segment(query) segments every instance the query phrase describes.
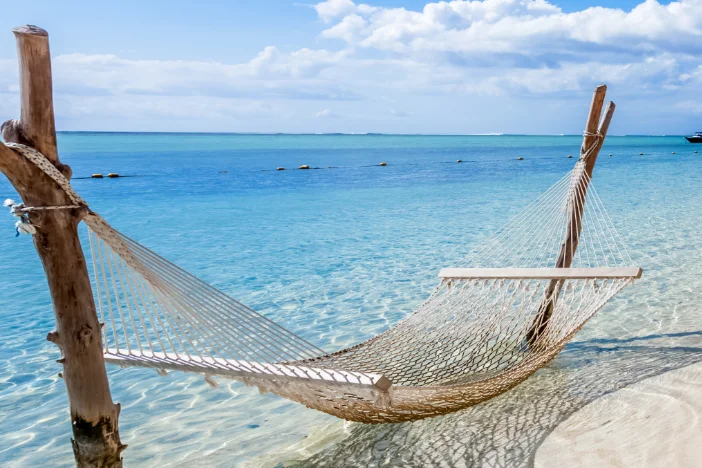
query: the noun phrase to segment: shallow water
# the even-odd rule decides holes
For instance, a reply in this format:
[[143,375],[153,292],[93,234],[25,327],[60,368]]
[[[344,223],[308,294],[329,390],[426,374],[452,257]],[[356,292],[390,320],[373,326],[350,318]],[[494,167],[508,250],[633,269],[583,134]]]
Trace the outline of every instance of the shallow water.
[[[63,161],[73,166],[75,189],[117,229],[330,352],[378,334],[408,314],[434,286],[439,268],[451,265],[573,167],[582,137],[450,136],[234,135],[65,133],[58,137]],[[577,342],[545,372],[558,372],[564,382],[559,389],[565,400],[581,402],[583,390],[566,384],[600,358],[609,365],[611,388],[637,379],[636,357],[651,350],[651,339],[642,341],[643,352],[606,345],[606,357],[596,353],[585,362],[580,347],[602,340],[655,336],[655,347],[702,349],[700,299],[702,264],[699,226],[702,215],[702,157],[681,137],[608,137],[593,180],[635,262],[645,269],[645,277],[613,300],[576,337]],[[214,390],[200,377],[176,373],[164,378],[152,370],[108,368],[113,396],[123,407],[120,423],[122,440],[131,446],[124,454],[130,466],[219,466],[273,464],[280,460],[306,457],[319,447],[345,433],[351,436],[315,459],[376,461],[403,451],[404,438],[395,438],[383,449],[364,445],[364,430],[281,399],[222,379]],[[44,340],[54,321],[42,269],[29,237],[15,238],[10,215],[0,231],[0,465],[30,466],[51,460],[54,465],[71,465],[70,424],[56,348]],[[514,394],[527,399],[538,393],[541,373]],[[424,425],[480,420],[471,410]],[[696,358],[695,353],[656,362],[660,371]],[[80,178],[96,172],[116,172],[136,177],[97,180]],[[5,179],[0,181],[0,199],[15,195]],[[293,168],[303,164],[321,169],[274,171],[277,166]],[[299,453],[287,447],[304,447],[310,439],[320,442]],[[401,426],[403,431],[427,426]]]

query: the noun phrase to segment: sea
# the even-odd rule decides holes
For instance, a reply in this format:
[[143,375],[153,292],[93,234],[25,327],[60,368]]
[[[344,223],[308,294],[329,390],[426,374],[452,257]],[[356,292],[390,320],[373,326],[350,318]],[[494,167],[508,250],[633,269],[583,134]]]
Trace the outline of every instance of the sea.
[[[102,133],[59,133],[60,159],[73,168],[73,188],[115,228],[325,350],[334,351],[380,334],[407,316],[434,289],[439,269],[451,266],[569,171],[576,162],[583,136],[282,135],[269,134]],[[214,389],[199,375],[174,372],[162,377],[155,370],[107,366],[113,399],[123,405],[119,422],[126,466],[190,467],[195,466],[527,466],[540,441],[563,419],[592,400],[643,379],[702,360],[702,155],[681,136],[607,136],[592,180],[635,264],[644,268],[644,276],[607,304],[554,361],[515,389],[487,403],[451,415],[411,423],[369,426],[349,423],[220,377]],[[71,425],[57,347],[45,340],[55,322],[45,276],[29,235],[15,237],[14,217],[0,214],[0,467],[72,466]],[[0,178],[0,199],[18,197],[9,182]],[[93,173],[119,173],[123,178],[92,179]]]

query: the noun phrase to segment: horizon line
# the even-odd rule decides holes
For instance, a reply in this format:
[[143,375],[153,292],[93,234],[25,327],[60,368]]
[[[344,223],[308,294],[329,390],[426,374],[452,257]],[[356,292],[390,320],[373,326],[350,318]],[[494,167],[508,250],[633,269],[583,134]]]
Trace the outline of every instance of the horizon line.
[[[215,135],[268,136],[421,136],[454,137],[480,136],[489,137],[501,136],[510,137],[514,136],[525,137],[582,137],[582,134],[577,133],[571,134],[534,134],[512,133],[468,133],[464,134],[454,133],[402,133],[356,132],[347,133],[341,132],[321,132],[317,133],[303,132],[230,132],[224,131],[220,132],[206,131],[141,131],[85,130],[61,130],[55,132],[58,134],[77,134],[81,133],[90,134],[138,134],[193,135]],[[683,137],[686,135],[680,134],[610,134],[611,137]]]

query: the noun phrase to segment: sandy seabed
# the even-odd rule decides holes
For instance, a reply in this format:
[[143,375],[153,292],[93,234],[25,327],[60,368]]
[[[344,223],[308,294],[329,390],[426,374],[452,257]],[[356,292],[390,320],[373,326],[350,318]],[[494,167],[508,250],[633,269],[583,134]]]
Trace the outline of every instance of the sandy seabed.
[[702,466],[702,363],[698,363],[647,379],[596,400],[575,413],[561,424],[546,438],[537,451],[534,466],[538,468],[554,467],[640,467],[689,468]]

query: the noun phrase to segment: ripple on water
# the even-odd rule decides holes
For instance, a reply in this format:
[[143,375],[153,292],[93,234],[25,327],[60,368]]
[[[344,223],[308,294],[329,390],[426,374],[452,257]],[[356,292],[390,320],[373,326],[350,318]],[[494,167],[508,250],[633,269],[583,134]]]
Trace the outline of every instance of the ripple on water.
[[[198,137],[199,157],[193,161],[187,136],[61,135],[62,154],[77,175],[101,172],[141,173],[146,177],[126,178],[108,186],[105,181],[75,180],[76,189],[114,226],[222,290],[330,351],[374,336],[406,316],[434,287],[436,271],[460,259],[477,241],[496,228],[570,169],[572,162],[562,157],[579,147],[579,138],[484,137],[476,138],[392,137],[369,140],[297,139],[218,136]],[[113,397],[124,406],[120,421],[122,440],[130,446],[125,455],[132,466],[231,466],[233,462],[302,459],[333,442],[338,442],[313,461],[326,466],[396,460],[414,464],[445,459],[456,465],[490,456],[494,466],[518,466],[544,432],[570,411],[602,393],[695,358],[690,349],[702,346],[701,335],[679,335],[699,330],[702,264],[699,260],[701,205],[689,201],[702,199],[702,167],[677,139],[613,138],[606,142],[617,156],[600,161],[594,183],[636,260],[645,270],[645,277],[617,297],[583,329],[572,346],[549,367],[509,395],[468,411],[420,423],[370,428],[344,425],[334,418],[220,378],[214,390],[199,376],[176,373],[161,378],[153,370],[108,368]],[[28,467],[52,460],[61,465],[71,465],[70,425],[56,348],[44,340],[54,321],[42,268],[28,238],[14,238],[10,216],[3,231],[0,223],[0,423],[0,465]],[[340,167],[335,170],[264,172],[260,169],[298,164]],[[360,167],[377,163],[380,153],[389,164],[385,171]],[[551,394],[550,407],[539,406],[534,395]],[[5,180],[1,181],[0,198],[14,195]],[[524,165],[510,164],[516,154],[525,155]],[[461,158],[464,164],[438,164]]]

